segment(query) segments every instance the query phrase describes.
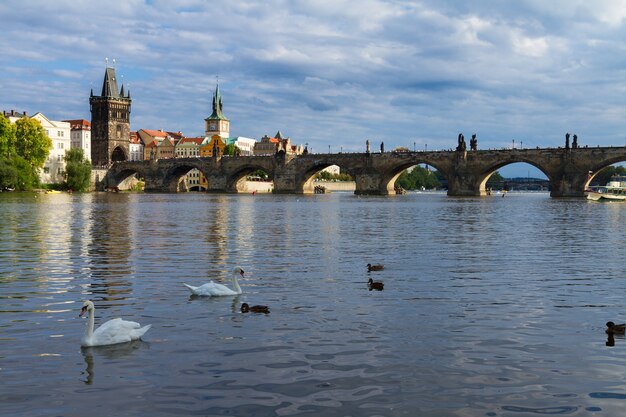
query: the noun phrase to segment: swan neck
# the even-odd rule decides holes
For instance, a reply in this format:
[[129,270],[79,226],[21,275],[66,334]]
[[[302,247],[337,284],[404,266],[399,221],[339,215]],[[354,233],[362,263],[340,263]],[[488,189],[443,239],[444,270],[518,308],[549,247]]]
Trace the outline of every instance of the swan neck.
[[86,329],[85,334],[85,339],[88,340],[93,336],[94,324],[95,308],[89,311],[88,312],[88,320]]
[[242,294],[242,290],[238,282],[237,277],[238,274],[235,271],[232,276],[232,280],[233,286],[235,290],[238,294]]

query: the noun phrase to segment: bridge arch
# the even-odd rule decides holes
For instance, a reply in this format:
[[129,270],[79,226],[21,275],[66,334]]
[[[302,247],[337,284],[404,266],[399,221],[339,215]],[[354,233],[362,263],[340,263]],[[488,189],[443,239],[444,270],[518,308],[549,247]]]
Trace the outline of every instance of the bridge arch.
[[247,177],[259,170],[265,172],[273,182],[275,174],[274,169],[270,169],[266,166],[252,162],[252,163],[241,166],[229,174],[226,183],[226,188],[227,192],[238,193],[246,192],[248,191],[246,187]]
[[[618,157],[610,158],[603,162],[596,165],[592,166],[589,172],[588,178],[585,184],[585,189],[589,186],[598,175],[602,171],[607,168],[613,165],[622,163],[626,162],[626,156],[622,157]],[[603,183],[599,185],[604,185]]]
[[173,166],[166,170],[163,180],[163,185],[171,192],[189,191],[188,185],[183,183],[184,177],[190,173],[194,169],[198,169],[207,178],[207,173],[203,171],[202,166],[198,166],[198,164],[189,162],[190,163],[183,163]]
[[395,194],[395,183],[399,176],[406,170],[412,167],[424,164],[433,167],[447,179],[447,174],[444,169],[439,167],[439,165],[436,161],[432,161],[427,158],[421,157],[419,155],[410,161],[405,161],[395,166],[389,171],[384,174],[381,179],[382,185],[387,194]]
[[519,163],[525,163],[532,166],[540,171],[547,177],[551,183],[550,172],[543,167],[539,164],[534,161],[530,160],[526,158],[516,158],[520,160],[510,161],[505,161],[501,162],[489,167],[486,171],[481,172],[478,177],[479,186],[478,188],[481,196],[489,194],[488,193],[486,185],[492,175],[497,171],[503,167]]
[[340,160],[323,160],[321,161],[316,161],[301,172],[296,183],[296,188],[300,193],[307,194],[314,193],[315,184],[314,183],[316,176],[322,171],[332,166],[339,166],[341,172],[349,175],[353,178],[355,178],[354,170],[348,165],[342,165]]

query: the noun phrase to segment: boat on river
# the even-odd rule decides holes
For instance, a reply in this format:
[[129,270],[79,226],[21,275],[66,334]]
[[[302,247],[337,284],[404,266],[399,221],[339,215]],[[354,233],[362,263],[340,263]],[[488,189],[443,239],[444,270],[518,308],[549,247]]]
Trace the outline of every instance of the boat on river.
[[586,198],[593,201],[626,201],[626,176],[619,176],[617,175],[612,177],[610,181],[604,186],[593,186],[588,188],[585,192]]

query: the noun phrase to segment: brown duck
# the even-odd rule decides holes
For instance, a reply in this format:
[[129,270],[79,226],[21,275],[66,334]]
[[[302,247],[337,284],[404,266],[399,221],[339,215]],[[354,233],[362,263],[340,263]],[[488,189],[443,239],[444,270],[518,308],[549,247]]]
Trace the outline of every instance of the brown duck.
[[381,264],[377,264],[373,265],[369,263],[367,265],[368,272],[375,271],[379,271],[384,269],[384,266]]
[[382,291],[384,288],[384,284],[383,282],[373,281],[373,279],[371,277],[368,281],[368,285],[369,291],[375,290],[380,291]]
[[606,332],[610,334],[622,334],[626,333],[626,324],[615,324],[614,322],[610,321],[606,323],[607,328]]
[[249,306],[247,303],[242,303],[241,308],[241,312],[244,313],[250,312],[257,313],[261,313],[266,314],[270,313],[268,306],[260,305]]

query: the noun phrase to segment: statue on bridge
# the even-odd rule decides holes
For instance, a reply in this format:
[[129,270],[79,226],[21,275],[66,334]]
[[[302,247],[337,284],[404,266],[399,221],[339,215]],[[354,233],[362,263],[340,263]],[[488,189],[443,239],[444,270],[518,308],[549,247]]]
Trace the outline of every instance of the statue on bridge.
[[466,143],[464,139],[464,135],[461,133],[459,133],[458,140],[458,145],[456,149],[457,151],[462,152],[466,151]]
[[471,139],[470,142],[470,148],[472,151],[476,151],[477,149],[477,143],[476,134],[473,134]]
[[366,154],[368,154],[369,156],[370,152],[370,144],[369,140],[366,140]]
[[572,149],[577,149],[578,147],[577,139],[577,135],[575,133],[573,136],[572,147]]
[[380,149],[381,154],[384,153],[384,142],[381,142]]
[[566,133],[565,138],[565,149],[569,149],[570,148],[569,144],[570,134],[568,133]]

